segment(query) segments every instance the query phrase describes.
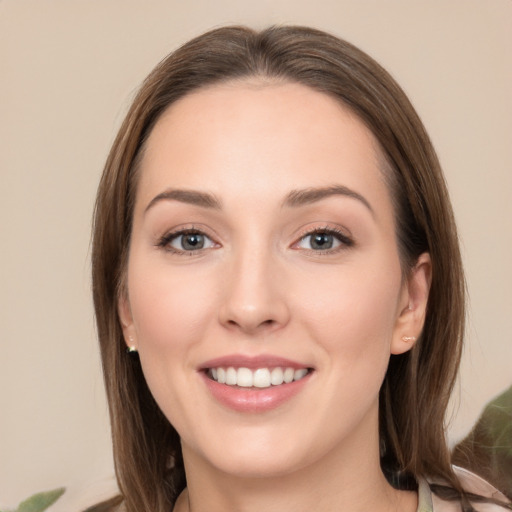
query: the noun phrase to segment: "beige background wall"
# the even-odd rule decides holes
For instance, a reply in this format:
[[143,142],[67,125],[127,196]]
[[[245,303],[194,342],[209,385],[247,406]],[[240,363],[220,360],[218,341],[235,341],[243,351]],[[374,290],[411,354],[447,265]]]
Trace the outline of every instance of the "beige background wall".
[[13,505],[30,493],[63,485],[68,487],[67,496],[55,510],[75,511],[111,484],[112,469],[108,422],[98,359],[89,288],[89,241],[92,204],[103,161],[137,84],[164,55],[180,43],[206,29],[225,23],[246,23],[258,27],[273,23],[307,23],[333,32],[362,47],[388,68],[409,94],[429,130],[444,165],[460,228],[471,296],[470,326],[460,386],[460,398],[450,430],[450,439],[457,440],[467,432],[485,402],[512,382],[511,299],[512,279],[512,2],[508,0],[257,0],[150,1],[139,0],[0,0],[0,213],[1,217],[0,354],[0,505]]

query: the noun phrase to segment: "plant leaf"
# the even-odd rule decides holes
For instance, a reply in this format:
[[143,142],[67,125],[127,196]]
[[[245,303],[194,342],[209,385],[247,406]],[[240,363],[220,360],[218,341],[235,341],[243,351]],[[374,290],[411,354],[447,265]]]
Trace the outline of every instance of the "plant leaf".
[[65,491],[65,488],[60,488],[51,491],[38,493],[30,497],[26,500],[21,503],[16,511],[17,512],[41,512],[45,510],[58,500],[62,495]]

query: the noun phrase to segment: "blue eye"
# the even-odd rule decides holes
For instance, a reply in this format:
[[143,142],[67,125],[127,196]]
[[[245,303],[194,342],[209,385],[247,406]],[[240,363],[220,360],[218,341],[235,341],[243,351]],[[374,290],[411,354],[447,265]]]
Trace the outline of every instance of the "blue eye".
[[295,247],[315,251],[324,251],[335,250],[343,246],[349,247],[353,245],[353,241],[344,234],[331,230],[322,230],[318,230],[305,235],[299,241]]
[[214,242],[207,236],[203,233],[193,230],[187,230],[168,234],[160,241],[159,245],[168,249],[174,252],[181,253],[192,252],[210,248],[215,246]]
[[315,250],[330,249],[334,247],[337,241],[339,245],[339,242],[332,234],[324,233],[314,233],[316,234],[309,235],[311,248]]

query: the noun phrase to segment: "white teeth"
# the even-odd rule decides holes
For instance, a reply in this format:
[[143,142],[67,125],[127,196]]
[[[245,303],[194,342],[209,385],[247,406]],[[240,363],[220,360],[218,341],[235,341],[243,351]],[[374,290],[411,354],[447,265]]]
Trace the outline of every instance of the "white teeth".
[[253,375],[250,369],[246,368],[239,368],[237,372],[237,380],[236,384],[239,386],[244,387],[252,387],[253,385]]
[[271,375],[271,384],[274,385],[279,385],[283,384],[284,380],[284,376],[282,368],[277,367],[272,370]]
[[294,369],[292,368],[286,368],[284,371],[284,381],[285,383],[289,383],[293,381],[294,375]]
[[233,367],[229,367],[226,371],[226,384],[231,385],[237,385],[237,371]]
[[271,383],[270,375],[270,371],[265,368],[261,369],[258,369],[254,372],[253,383],[254,386],[260,388],[265,388],[270,387]]
[[233,386],[246,387],[266,388],[300,380],[308,374],[308,369],[304,368],[299,369],[276,367],[271,369],[267,368],[259,368],[254,371],[248,368],[242,367],[237,369],[233,367],[224,368],[219,367],[217,368],[211,368],[209,374],[211,378],[219,383]]
[[296,381],[302,379],[307,373],[307,369],[304,368],[302,369],[295,370],[294,375],[294,380]]

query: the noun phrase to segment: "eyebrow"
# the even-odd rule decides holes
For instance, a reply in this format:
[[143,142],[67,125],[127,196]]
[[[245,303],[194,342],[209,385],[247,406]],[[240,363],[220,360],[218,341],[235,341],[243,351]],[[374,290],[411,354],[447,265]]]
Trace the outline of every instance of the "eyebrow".
[[159,202],[165,200],[178,201],[184,203],[212,209],[221,210],[221,203],[214,195],[207,193],[193,190],[181,189],[169,189],[157,195],[150,201],[145,210],[145,213]]
[[329,197],[339,195],[355,199],[362,203],[370,212],[374,217],[374,211],[369,202],[366,198],[357,192],[343,185],[334,185],[330,186],[317,188],[309,188],[291,191],[286,197],[283,204],[288,207],[298,207],[314,203]]
[[[374,211],[366,198],[352,189],[342,185],[332,185],[327,187],[292,190],[285,198],[283,202],[283,206],[295,208],[317,202],[332,196],[340,195],[358,200],[374,215]],[[154,197],[146,207],[145,213],[159,202],[164,200],[177,201],[206,208],[218,210],[222,209],[221,201],[212,194],[195,190],[179,189],[169,189]]]

